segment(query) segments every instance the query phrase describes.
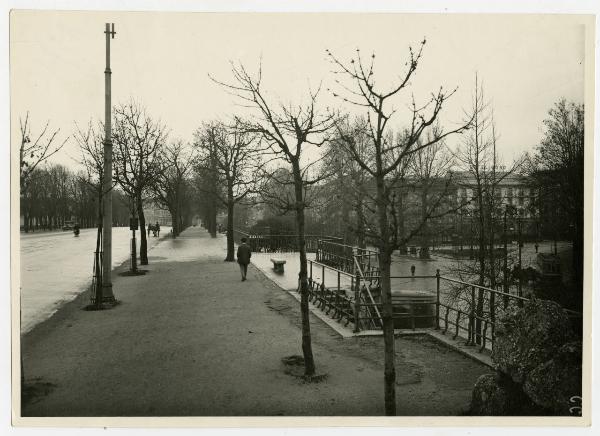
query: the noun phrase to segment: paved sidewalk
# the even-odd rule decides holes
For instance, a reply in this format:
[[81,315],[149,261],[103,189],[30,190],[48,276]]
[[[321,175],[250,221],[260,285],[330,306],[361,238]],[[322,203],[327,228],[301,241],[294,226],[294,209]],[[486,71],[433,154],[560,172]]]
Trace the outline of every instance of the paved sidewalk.
[[[237,264],[225,262],[225,239],[212,239],[202,228],[189,228],[177,240],[165,239],[149,252],[148,275],[133,277],[113,276],[114,293],[121,304],[110,311],[88,312],[81,310],[89,296],[81,296],[23,337],[23,359],[27,385],[36,388],[37,394],[24,405],[23,416],[212,416],[383,415],[383,343],[380,337],[342,338],[319,319],[311,315],[314,354],[318,373],[328,375],[321,383],[306,383],[290,374],[280,359],[292,355],[302,355],[299,303],[251,265],[248,281],[241,283]],[[397,338],[397,375],[398,415],[458,415],[468,407],[473,385],[481,374],[489,372],[488,368],[422,336]]]

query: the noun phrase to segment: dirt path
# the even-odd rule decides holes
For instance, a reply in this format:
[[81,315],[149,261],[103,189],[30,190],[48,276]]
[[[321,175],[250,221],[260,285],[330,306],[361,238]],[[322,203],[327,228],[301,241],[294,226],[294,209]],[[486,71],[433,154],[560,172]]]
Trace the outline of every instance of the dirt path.
[[[120,305],[110,311],[88,312],[79,309],[86,303],[80,298],[37,327],[23,338],[24,369],[29,387],[37,387],[37,394],[24,405],[23,416],[168,416],[383,415],[383,362],[382,339],[378,337],[343,339],[316,317],[311,317],[314,353],[318,372],[328,377],[320,383],[306,383],[288,373],[290,368],[282,363],[283,357],[301,354],[298,303],[254,268],[250,268],[248,281],[241,282],[236,264],[224,262],[224,239],[211,240],[203,230],[192,227],[176,240],[164,240],[151,251],[148,275],[136,277],[114,277],[113,284]],[[423,337],[397,338],[398,410],[399,415],[457,415],[467,408],[475,379],[490,369]]]

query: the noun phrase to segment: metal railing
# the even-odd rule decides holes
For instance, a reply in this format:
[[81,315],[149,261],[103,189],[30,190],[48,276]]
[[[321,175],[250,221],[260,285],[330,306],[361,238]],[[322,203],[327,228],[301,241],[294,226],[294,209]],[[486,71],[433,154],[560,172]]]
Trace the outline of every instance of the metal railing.
[[[383,310],[383,304],[373,294],[374,290],[378,292],[378,286],[374,286],[366,280],[360,271],[354,274],[343,271],[316,261],[309,260],[309,300],[328,315],[340,322],[345,321],[345,327],[350,323],[354,324],[354,332],[359,332],[366,329],[378,329],[383,327],[383,318],[381,314]],[[424,306],[434,306],[436,303],[435,299],[412,297],[408,300],[404,300],[400,303],[391,299],[394,306],[392,317],[392,322],[399,320],[408,320],[410,328],[414,330],[421,319],[429,320],[429,325],[433,324],[435,317],[433,311],[418,310]],[[331,284],[327,279],[327,271],[334,277]],[[320,277],[315,277],[315,271],[321,271]],[[343,277],[347,283],[341,282]],[[394,277],[398,278],[409,278],[407,277]]]
[[[284,252],[294,252],[299,251],[298,239],[298,235],[294,234],[260,234],[248,233],[238,230],[234,230],[234,240],[239,244],[242,237],[246,238],[250,247],[253,252],[263,252],[267,253]],[[315,235],[305,235],[306,252],[317,252],[319,241],[341,241],[341,238],[331,236]]]
[[316,256],[317,261],[343,271],[354,274],[356,273],[355,266],[357,260],[364,277],[379,275],[379,271],[378,252],[370,249],[357,247],[344,244],[335,241],[322,239],[318,241]]
[[[478,346],[480,352],[493,349],[498,320],[509,311],[521,306],[530,299],[495,289],[444,276],[438,270],[435,276],[391,276],[390,280],[400,279],[423,280],[435,280],[435,292],[420,295],[410,294],[401,300],[392,296],[392,321],[407,320],[410,328],[414,329],[419,324],[429,325],[445,334],[451,332],[454,339],[465,339],[467,345]],[[329,241],[318,241],[317,261],[309,261],[309,299],[341,322],[353,323],[355,332],[368,328],[381,328],[383,324],[382,314],[383,306],[381,301],[379,281],[380,277],[376,252]],[[326,271],[338,279],[331,283],[325,283]],[[582,314],[565,309],[571,318],[579,319]],[[315,267],[321,270],[321,279],[313,275]],[[347,282],[344,286],[340,280],[343,276]],[[352,252],[352,264],[348,261]]]

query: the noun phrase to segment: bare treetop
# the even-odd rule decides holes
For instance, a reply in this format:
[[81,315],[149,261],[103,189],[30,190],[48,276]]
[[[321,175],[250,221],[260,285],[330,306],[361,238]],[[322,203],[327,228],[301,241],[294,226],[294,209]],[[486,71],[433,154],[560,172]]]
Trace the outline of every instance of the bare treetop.
[[20,185],[23,190],[31,175],[38,166],[60,150],[64,146],[68,139],[68,137],[64,139],[61,143],[56,143],[55,141],[61,129],[58,129],[47,135],[50,121],[47,121],[40,133],[32,140],[31,131],[31,124],[29,118],[29,113],[28,111],[24,121],[20,118],[20,131],[21,135],[20,154]]
[[[258,155],[262,150],[257,142],[257,135],[245,131],[243,122],[237,116],[229,126],[220,121],[202,124],[204,125],[195,132],[194,146],[200,151],[199,162],[204,169],[212,173],[214,177],[231,183],[232,194],[236,202],[242,200],[248,195],[255,191],[256,177],[256,172],[260,171],[262,164]],[[221,200],[225,205],[228,201],[223,197]]]
[[113,131],[113,141],[115,145],[115,178],[124,190],[131,195],[139,195],[152,184],[157,173],[156,169],[160,149],[165,144],[167,136],[166,128],[160,122],[153,119],[147,114],[145,109],[135,102],[118,105],[114,110],[115,114],[115,123]]
[[[336,68],[334,74],[345,76],[352,85],[345,84],[342,80],[336,79],[335,83],[342,88],[342,93],[332,92],[334,96],[340,98],[347,103],[367,109],[365,125],[367,133],[370,137],[376,154],[382,156],[382,167],[378,169],[364,162],[360,165],[373,176],[379,170],[385,175],[393,172],[406,157],[439,141],[452,134],[461,132],[469,127],[470,120],[456,128],[445,132],[439,128],[437,135],[426,140],[419,140],[426,129],[436,121],[445,102],[455,93],[457,88],[447,92],[441,86],[436,93],[431,93],[429,100],[424,105],[418,105],[412,93],[409,102],[410,119],[405,122],[403,134],[393,136],[386,130],[388,123],[397,112],[390,104],[390,99],[398,95],[410,86],[410,80],[418,66],[426,42],[424,39],[416,51],[409,47],[409,58],[406,63],[407,69],[401,75],[398,83],[386,89],[376,86],[374,69],[375,54],[370,55],[370,61],[365,61],[358,49],[354,58],[347,63],[342,62],[331,51],[325,50],[331,62]],[[355,158],[361,163],[360,155],[353,152]],[[348,143],[352,142],[351,138],[346,138]],[[338,134],[343,135],[342,131],[338,129]]]
[[269,145],[273,153],[283,154],[287,161],[300,158],[303,144],[321,146],[327,139],[327,134],[333,126],[336,116],[332,113],[319,112],[317,102],[320,91],[320,87],[315,91],[309,90],[307,103],[294,106],[290,104],[286,105],[280,102],[275,103],[268,101],[265,93],[261,87],[262,69],[260,63],[256,77],[252,76],[242,64],[237,65],[231,62],[233,83],[227,83],[219,81],[210,76],[214,82],[220,84],[231,94],[235,96],[242,102],[242,106],[254,109],[257,114],[250,118],[243,121],[243,128],[248,132],[260,134]]
[[84,166],[87,180],[87,182],[93,185],[98,190],[102,190],[103,170],[104,166],[103,155],[103,134],[104,126],[100,121],[95,129],[90,120],[86,130],[82,130],[79,125],[75,124],[76,131],[74,135],[75,141],[79,145],[81,153],[81,158],[80,163]]

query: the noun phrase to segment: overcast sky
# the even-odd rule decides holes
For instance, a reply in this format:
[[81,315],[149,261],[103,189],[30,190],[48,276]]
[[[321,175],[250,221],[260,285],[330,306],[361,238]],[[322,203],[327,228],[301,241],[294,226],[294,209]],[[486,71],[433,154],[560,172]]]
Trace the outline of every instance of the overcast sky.
[[[584,69],[585,35],[581,16],[520,15],[308,14],[248,14],[61,12],[13,11],[11,15],[10,59],[12,132],[13,147],[18,147],[18,118],[29,111],[34,135],[48,119],[52,128],[60,128],[62,137],[71,135],[76,121],[80,125],[103,117],[105,44],[104,22],[114,22],[117,34],[112,43],[112,67],[113,105],[133,98],[145,105],[149,113],[168,126],[171,138],[191,141],[194,130],[204,121],[245,113],[225,91],[209,79],[208,74],[226,82],[231,79],[229,61],[241,61],[250,70],[255,70],[262,55],[263,87],[274,101],[300,103],[309,86],[333,87],[332,66],[324,55],[327,48],[343,60],[348,60],[357,47],[364,53],[376,52],[377,83],[390,86],[403,70],[409,44],[415,46],[425,37],[427,43],[410,91],[418,102],[424,102],[441,86],[459,89],[443,109],[442,124],[449,129],[464,118],[463,109],[470,104],[476,71],[484,85],[485,95],[491,102],[500,138],[498,148],[506,162],[525,151],[532,151],[542,136],[542,122],[553,103],[563,97],[579,103],[584,101]],[[79,152],[73,140],[53,160],[73,167]],[[345,108],[340,102],[323,92],[322,106]],[[410,94],[406,92],[393,102],[400,108],[409,102]],[[398,117],[392,127],[401,128],[409,121]]]

